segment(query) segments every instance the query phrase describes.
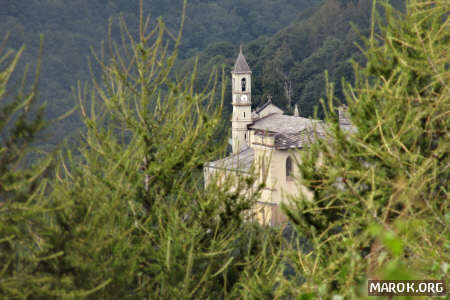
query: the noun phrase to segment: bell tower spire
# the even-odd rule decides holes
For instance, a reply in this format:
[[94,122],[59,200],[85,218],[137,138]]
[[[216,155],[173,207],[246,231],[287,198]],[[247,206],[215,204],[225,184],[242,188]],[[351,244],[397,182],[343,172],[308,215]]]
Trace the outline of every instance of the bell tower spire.
[[247,125],[252,124],[251,107],[251,71],[243,54],[242,46],[241,44],[239,54],[237,58],[233,69],[231,73],[232,75],[232,103],[233,107],[232,126],[232,143],[233,153],[238,153],[249,144],[249,135]]

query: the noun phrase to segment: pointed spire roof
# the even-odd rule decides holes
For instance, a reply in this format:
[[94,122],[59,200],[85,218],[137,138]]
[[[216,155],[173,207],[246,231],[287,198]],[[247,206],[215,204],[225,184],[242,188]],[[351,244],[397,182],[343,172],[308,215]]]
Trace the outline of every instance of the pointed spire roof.
[[240,47],[240,52],[235,63],[232,73],[251,73],[251,71],[249,67],[243,54],[242,48],[242,44]]

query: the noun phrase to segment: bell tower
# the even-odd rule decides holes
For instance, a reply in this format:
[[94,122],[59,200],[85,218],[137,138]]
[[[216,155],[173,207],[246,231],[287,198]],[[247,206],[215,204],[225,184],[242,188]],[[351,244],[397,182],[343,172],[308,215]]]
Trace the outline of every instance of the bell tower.
[[240,51],[231,74],[232,74],[232,103],[233,107],[232,126],[232,145],[233,153],[238,153],[249,144],[249,135],[247,125],[252,124],[251,99],[251,71],[242,52],[242,45]]

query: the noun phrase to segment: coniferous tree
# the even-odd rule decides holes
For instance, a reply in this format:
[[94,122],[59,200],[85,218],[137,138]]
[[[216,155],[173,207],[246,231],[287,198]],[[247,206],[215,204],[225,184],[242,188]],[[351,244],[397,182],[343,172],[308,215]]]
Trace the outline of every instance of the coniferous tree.
[[[222,123],[221,115],[222,105],[214,105],[224,97],[224,86],[216,93],[217,75],[213,76],[203,92],[194,92],[195,70],[189,78],[173,80],[171,74],[181,36],[173,37],[161,20],[149,31],[141,13],[139,36],[136,41],[122,22],[122,35],[128,39],[128,44],[118,45],[109,40],[110,57],[105,59],[103,53],[96,58],[103,71],[101,81],[94,79],[92,92],[79,86],[76,95],[86,127],[81,147],[75,151],[67,150],[57,162],[49,185],[44,175],[49,173],[50,159],[33,158],[36,164],[22,164],[29,146],[39,129],[43,127],[42,110],[29,116],[29,110],[35,98],[37,83],[29,94],[20,94],[3,107],[2,118],[2,131],[0,198],[1,262],[0,297],[31,299],[74,298],[132,298],[212,298],[235,297],[243,293],[243,281],[270,267],[277,252],[273,247],[273,237],[257,226],[241,221],[247,215],[260,187],[255,186],[252,178],[220,178],[220,184],[211,183],[204,189],[202,169],[204,162],[215,159],[223,153],[225,146],[217,142]],[[7,63],[1,74],[1,96],[21,52]]]
[[[103,53],[95,57],[102,68],[102,82],[94,79],[92,93],[80,87],[77,94],[87,131],[80,149],[81,159],[74,159],[70,151],[61,163],[52,195],[54,202],[70,204],[55,216],[56,229],[52,237],[52,244],[64,254],[58,264],[48,265],[58,276],[66,278],[65,290],[84,291],[93,298],[159,298],[164,299],[221,298],[240,293],[241,272],[258,272],[251,259],[267,255],[265,249],[271,242],[259,244],[258,239],[265,234],[254,226],[241,222],[254,201],[254,196],[245,192],[255,185],[251,177],[239,180],[238,188],[230,191],[230,185],[237,182],[230,178],[204,188],[202,171],[204,162],[212,160],[222,154],[225,147],[216,141],[223,123],[221,117],[222,104],[217,106],[217,98],[222,103],[224,87],[216,93],[217,74],[213,76],[203,92],[194,91],[195,69],[190,77],[174,81],[170,75],[176,58],[181,35],[172,36],[160,19],[154,28],[149,31],[141,12],[140,29],[136,40],[122,21],[121,26],[128,43],[119,45],[109,40],[110,58],[105,62]],[[256,185],[253,194],[259,193]]]
[[55,209],[45,196],[48,191],[48,178],[52,168],[52,157],[39,151],[34,145],[40,132],[47,125],[43,118],[43,106],[36,108],[40,63],[39,59],[34,80],[31,87],[27,87],[27,72],[24,73],[21,84],[14,90],[14,86],[9,83],[23,52],[25,47],[17,51],[7,50],[7,36],[0,47],[0,279],[0,298],[25,298],[32,295],[40,295],[46,289],[45,285],[52,280],[45,272],[41,272],[38,266],[41,261],[54,261],[61,253],[53,252],[46,241],[51,226],[47,216]]
[[294,208],[285,208],[301,234],[307,236],[315,248],[303,262],[307,282],[303,289],[316,295],[334,293],[354,297],[363,296],[364,279],[433,279],[448,278],[449,215],[448,210],[449,140],[450,78],[448,74],[450,37],[447,1],[407,1],[407,8],[404,14],[395,10],[385,1],[385,22],[379,21],[381,33],[377,35],[372,24],[372,34],[366,41],[367,64],[363,69],[355,64],[355,85],[347,85],[346,96],[349,117],[355,129],[349,132],[343,129],[333,108],[332,87],[328,93],[327,120],[330,125],[326,138],[315,143],[303,154],[300,166],[303,178],[301,182],[313,192],[315,200],[296,199]]

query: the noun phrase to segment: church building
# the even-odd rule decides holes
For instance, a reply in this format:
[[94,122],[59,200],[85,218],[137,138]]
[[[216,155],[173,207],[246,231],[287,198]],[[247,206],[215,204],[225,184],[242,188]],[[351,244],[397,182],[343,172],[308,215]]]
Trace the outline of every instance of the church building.
[[[286,219],[280,208],[280,203],[298,195],[302,192],[306,195],[312,194],[305,187],[301,187],[296,179],[300,176],[297,165],[300,161],[300,151],[307,149],[308,144],[316,138],[324,137],[324,121],[300,117],[296,105],[294,115],[287,115],[269,99],[265,104],[252,111],[252,97],[251,90],[252,84],[251,71],[243,54],[242,46],[231,74],[232,80],[232,99],[233,111],[231,123],[232,127],[232,154],[217,161],[205,163],[204,168],[204,177],[206,186],[210,182],[213,176],[217,176],[233,174],[237,176],[250,176],[253,169],[257,178],[257,183],[265,182],[265,186],[253,212],[253,216],[259,223],[272,226],[283,223]],[[346,126],[351,126],[346,118],[342,118],[341,125]]]

